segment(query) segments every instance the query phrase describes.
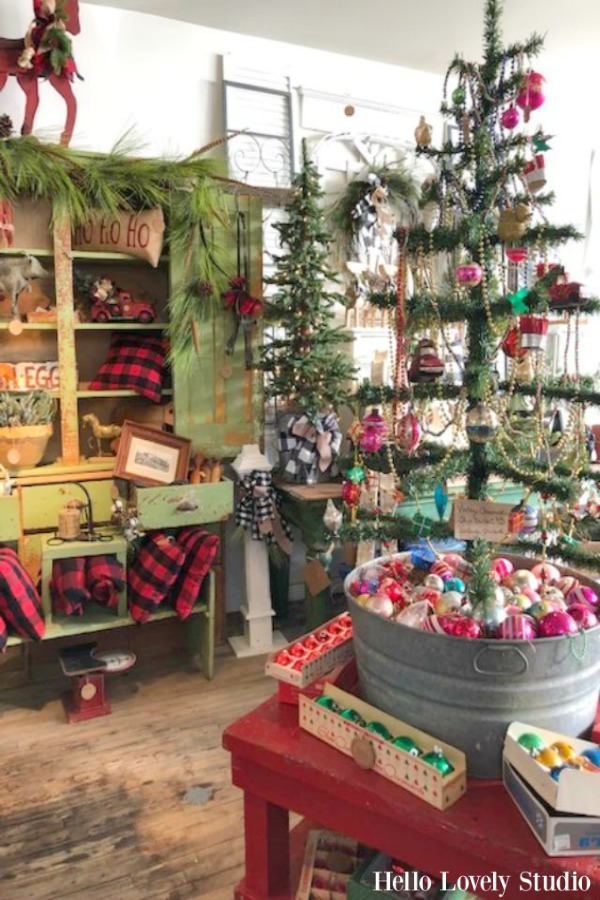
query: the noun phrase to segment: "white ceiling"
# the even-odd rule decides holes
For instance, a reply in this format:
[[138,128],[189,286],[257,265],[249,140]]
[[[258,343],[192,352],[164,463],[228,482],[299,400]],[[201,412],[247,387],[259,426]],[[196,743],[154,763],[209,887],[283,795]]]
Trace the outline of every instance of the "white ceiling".
[[[480,56],[484,0],[338,0],[84,0],[92,4],[125,9],[185,21],[223,30],[267,38],[434,72],[443,72],[451,58],[457,51],[472,60]],[[600,3],[596,0],[505,0],[503,31],[506,42],[521,41],[534,31],[547,35],[545,52],[560,57],[597,54],[600,37]]]

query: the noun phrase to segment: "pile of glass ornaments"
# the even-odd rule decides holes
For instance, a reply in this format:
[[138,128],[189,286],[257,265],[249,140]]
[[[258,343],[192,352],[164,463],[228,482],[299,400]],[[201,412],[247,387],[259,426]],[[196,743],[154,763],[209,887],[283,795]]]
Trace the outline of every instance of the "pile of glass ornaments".
[[444,776],[451,774],[455,770],[439,746],[435,746],[429,751],[425,752],[411,737],[404,735],[394,736],[383,723],[376,721],[367,722],[357,711],[351,708],[344,709],[340,708],[333,698],[323,694],[315,702],[330,711],[341,716],[345,720],[353,723],[384,740],[389,741],[392,745],[434,767]]
[[570,768],[600,775],[600,747],[585,749],[579,755],[567,741],[559,740],[548,746],[544,742],[543,738],[534,732],[525,732],[518,738],[518,742],[525,752],[529,755],[557,781],[564,770]]
[[494,583],[492,603],[473,603],[468,589],[473,567],[457,553],[438,554],[426,547],[397,556],[373,561],[352,573],[346,586],[349,593],[357,603],[377,615],[420,630],[465,638],[495,638],[509,640],[527,640],[574,635],[598,625],[600,614],[600,592],[580,583],[576,577],[562,574],[557,567],[545,562],[534,565],[532,569],[516,569],[510,559],[498,557],[492,561],[490,576]]
[[335,647],[349,640],[352,636],[352,621],[350,615],[345,613],[334,620],[280,651],[275,657],[274,661],[280,665],[288,667],[296,671],[301,671],[307,663],[311,662]]

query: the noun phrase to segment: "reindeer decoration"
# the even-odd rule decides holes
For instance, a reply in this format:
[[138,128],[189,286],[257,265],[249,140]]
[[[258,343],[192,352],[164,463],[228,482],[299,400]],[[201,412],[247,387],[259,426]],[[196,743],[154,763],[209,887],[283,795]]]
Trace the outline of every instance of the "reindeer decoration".
[[72,88],[72,79],[78,74],[70,49],[70,39],[67,34],[75,35],[80,32],[79,13],[79,0],[34,0],[34,17],[24,39],[12,39],[0,38],[0,91],[4,88],[9,75],[15,76],[26,97],[25,115],[21,131],[22,136],[31,134],[39,102],[39,80],[44,77],[65,100],[67,109],[66,123],[60,139],[61,145],[68,146],[73,133],[77,110],[77,104]]
[[[97,454],[100,458],[104,455],[102,449],[102,441],[107,439],[115,443],[120,436],[122,431],[121,426],[112,424],[102,425],[95,414],[90,413],[83,416],[82,421],[84,427],[89,426],[92,430],[93,436],[96,442]],[[115,449],[111,443],[111,450]]]

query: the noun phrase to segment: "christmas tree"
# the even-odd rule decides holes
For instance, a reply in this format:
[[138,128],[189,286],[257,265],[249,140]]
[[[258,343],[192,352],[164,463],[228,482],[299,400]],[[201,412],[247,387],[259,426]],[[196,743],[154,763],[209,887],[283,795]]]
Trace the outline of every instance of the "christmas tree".
[[[547,139],[534,119],[544,100],[544,78],[530,67],[544,44],[537,34],[524,42],[503,47],[500,28],[501,1],[486,0],[483,61],[475,64],[457,55],[447,69],[441,112],[450,127],[444,145],[435,149],[424,134],[416,151],[431,161],[435,174],[422,185],[422,225],[408,230],[398,229],[399,261],[396,292],[380,299],[394,317],[393,343],[395,352],[393,384],[382,387],[362,384],[358,397],[360,404],[383,407],[387,439],[379,452],[370,453],[358,430],[356,456],[348,477],[356,483],[369,471],[395,472],[398,493],[418,501],[425,490],[433,491],[440,521],[420,515],[413,519],[400,514],[361,513],[342,532],[353,540],[395,540],[413,536],[440,538],[453,535],[452,525],[443,516],[447,503],[446,478],[466,476],[466,498],[478,501],[498,499],[494,479],[523,485],[523,499],[506,523],[518,549],[599,567],[598,558],[578,543],[572,512],[584,480],[592,475],[585,444],[584,405],[600,403],[592,381],[578,372],[579,315],[599,311],[599,302],[582,297],[581,286],[570,281],[560,264],[558,250],[566,242],[580,237],[574,227],[550,224],[546,215],[554,196],[544,189]],[[547,376],[543,353],[551,315],[566,318],[567,343],[575,348],[575,370],[558,378]],[[454,323],[465,323],[465,348],[462,378],[459,384],[444,383],[438,352],[452,344],[447,329]],[[479,602],[493,602],[493,583],[487,576],[492,546],[478,539],[468,546]],[[570,405],[557,436],[548,426],[548,416],[560,402]],[[441,424],[436,431],[425,423],[434,405]],[[407,347],[426,333],[408,367]],[[346,497],[354,503],[359,493],[347,486]],[[407,286],[410,271],[414,285],[409,297]]]
[[318,201],[323,196],[316,167],[309,158],[303,141],[301,170],[293,180],[291,200],[287,208],[287,221],[276,225],[284,253],[276,257],[276,275],[266,283],[276,286],[266,308],[266,318],[274,327],[274,333],[263,345],[261,367],[267,374],[266,395],[280,400],[284,410],[293,414],[279,437],[280,449],[290,454],[284,471],[299,481],[316,481],[321,473],[327,473],[339,452],[342,438],[334,411],[348,399],[353,367],[348,352],[339,345],[350,343],[350,336],[334,325],[334,305],[343,299],[328,286],[338,278],[328,263],[330,239]]
[[348,354],[338,347],[352,338],[334,325],[334,305],[343,299],[327,286],[338,279],[328,263],[330,239],[319,202],[323,194],[317,169],[308,156],[305,141],[302,146],[302,168],[293,180],[291,200],[287,208],[287,221],[275,225],[285,253],[276,257],[276,275],[267,282],[276,288],[266,307],[266,318],[280,330],[263,348],[262,367],[268,375],[266,390],[268,397],[282,399],[289,409],[305,413],[311,420],[329,408],[335,408],[348,399],[348,391],[353,369]]

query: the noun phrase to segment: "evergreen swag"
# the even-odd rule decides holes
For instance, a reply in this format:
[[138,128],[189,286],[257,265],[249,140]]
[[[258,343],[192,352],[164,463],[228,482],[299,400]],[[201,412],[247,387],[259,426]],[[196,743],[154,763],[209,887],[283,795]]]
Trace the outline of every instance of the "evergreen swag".
[[319,206],[319,200],[323,195],[316,166],[310,161],[304,141],[302,147],[302,169],[293,179],[291,200],[287,208],[288,221],[276,225],[285,254],[276,257],[276,275],[265,283],[276,286],[275,292],[268,302],[265,311],[267,321],[276,327],[275,336],[267,338],[262,350],[260,368],[269,375],[266,388],[267,397],[282,399],[291,411],[306,413],[313,421],[318,414],[347,401],[349,384],[353,374],[352,362],[338,345],[352,341],[348,334],[332,325],[334,303],[343,301],[341,295],[327,289],[327,283],[337,281],[337,276],[328,264],[330,237],[324,227],[324,216]]
[[134,144],[127,135],[106,155],[81,153],[61,146],[45,144],[28,135],[0,141],[0,199],[13,202],[24,196],[50,203],[54,222],[67,218],[73,227],[85,223],[93,216],[111,216],[121,211],[163,208],[168,224],[167,232],[170,249],[184,261],[182,276],[170,299],[170,338],[173,352],[185,359],[194,359],[193,323],[212,309],[199,285],[212,284],[215,303],[228,280],[222,262],[223,250],[214,236],[213,224],[226,225],[224,195],[216,183],[221,167],[219,162],[204,155],[222,142],[216,141],[180,160],[136,157]]

